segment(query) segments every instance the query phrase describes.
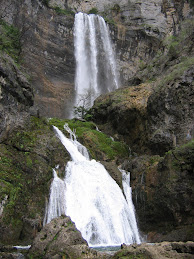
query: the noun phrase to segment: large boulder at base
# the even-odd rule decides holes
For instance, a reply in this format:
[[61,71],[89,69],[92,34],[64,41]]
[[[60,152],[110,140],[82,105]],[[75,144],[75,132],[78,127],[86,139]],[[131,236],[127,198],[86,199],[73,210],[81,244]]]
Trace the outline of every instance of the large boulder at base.
[[63,216],[54,219],[41,230],[36,237],[29,252],[29,258],[49,258],[47,259],[54,258],[73,258],[71,259],[78,258],[110,258],[107,256],[99,253],[89,248],[86,242],[81,235],[80,231],[77,230],[74,223],[70,219],[70,217]]

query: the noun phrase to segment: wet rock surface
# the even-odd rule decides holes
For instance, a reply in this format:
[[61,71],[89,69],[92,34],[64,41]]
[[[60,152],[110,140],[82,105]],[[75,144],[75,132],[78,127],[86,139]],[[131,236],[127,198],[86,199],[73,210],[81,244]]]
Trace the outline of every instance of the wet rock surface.
[[82,237],[80,232],[76,229],[75,224],[71,221],[69,217],[62,216],[53,220],[42,229],[40,233],[36,237],[33,242],[32,246],[29,252],[28,256],[30,256],[33,258],[39,258],[43,256],[43,258],[84,258],[109,258],[104,255],[93,250],[89,248],[86,241]]

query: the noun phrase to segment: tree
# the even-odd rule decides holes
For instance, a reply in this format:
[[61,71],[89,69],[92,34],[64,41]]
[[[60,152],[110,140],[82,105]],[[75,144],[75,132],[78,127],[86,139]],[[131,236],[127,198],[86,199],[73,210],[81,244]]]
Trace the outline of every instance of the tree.
[[77,106],[74,106],[74,114],[77,118],[82,119],[89,120],[91,117],[91,113],[90,113],[93,100],[95,95],[93,90],[91,89],[87,90],[85,90],[85,93],[78,96],[78,99]]

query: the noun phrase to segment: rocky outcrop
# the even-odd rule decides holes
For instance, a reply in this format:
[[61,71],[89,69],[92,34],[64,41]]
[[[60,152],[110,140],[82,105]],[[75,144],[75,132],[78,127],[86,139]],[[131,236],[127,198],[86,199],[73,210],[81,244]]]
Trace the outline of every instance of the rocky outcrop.
[[108,256],[101,254],[89,248],[86,241],[82,237],[80,232],[76,229],[75,224],[71,221],[69,217],[62,216],[53,220],[42,229],[40,233],[36,237],[33,242],[32,246],[29,252],[28,256],[34,258],[42,258],[40,257],[49,258],[73,258],[71,259],[78,258],[109,258]]
[[169,40],[166,44],[166,50],[165,54],[159,53],[148,66],[144,68],[135,75],[132,80],[133,84],[138,83],[138,85],[126,88],[120,89],[115,92],[99,97],[95,102],[93,109],[94,120],[100,124],[107,123],[102,128],[108,133],[113,135],[120,134],[120,138],[125,140],[135,152],[141,153],[150,151],[153,154],[163,154],[177,145],[183,144],[194,136],[193,121],[194,121],[193,112],[194,107],[193,100],[194,85],[193,84],[193,33],[192,35],[193,22],[189,20],[182,25],[182,29],[178,35]]
[[4,53],[0,53],[0,112],[0,143],[7,137],[9,133],[14,127],[18,127],[20,125],[24,122],[25,118],[29,116],[30,107],[32,107],[33,103],[33,90],[26,77],[18,68],[11,57],[10,57]]
[[[169,82],[167,86],[160,89],[151,95],[148,101],[148,126],[149,124],[148,143],[149,147],[153,154],[162,154],[172,148],[182,144],[186,142],[194,137],[194,123],[193,125],[194,118],[193,114],[194,108],[194,102],[193,98],[194,88],[193,80],[194,74],[194,69],[191,67],[184,72],[182,76],[180,71],[179,77],[173,79]],[[173,71],[171,75],[172,77]]]
[[133,199],[138,219],[139,227],[144,233],[148,233],[148,241],[153,242],[161,241],[165,240],[170,241],[182,241],[193,240],[194,236],[193,228],[192,224],[193,206],[192,198],[194,193],[193,184],[194,179],[193,174],[194,157],[193,156],[193,142],[189,142],[189,143],[172,151],[169,151],[164,158],[157,156],[141,156],[132,159],[124,165],[125,169],[131,172],[131,182],[133,190]]
[[1,188],[0,195],[1,202],[0,207],[0,229],[1,242],[5,244],[23,244],[28,245],[40,230],[42,227],[44,217],[46,201],[49,195],[49,191],[52,175],[52,168],[59,164],[58,172],[64,176],[64,168],[69,158],[68,154],[55,135],[53,130],[49,124],[44,120],[34,117],[29,117],[23,124],[11,131],[3,143],[0,144],[0,169],[1,173],[0,178],[0,184]]
[[124,88],[120,89],[113,93],[108,94],[100,97],[96,100],[92,110],[93,112],[93,118],[99,125],[100,129],[101,129],[108,134],[112,135],[116,139],[121,139],[125,141],[130,147],[134,151],[143,152],[146,149],[145,144],[147,137],[146,128],[147,130],[146,120],[147,122],[147,104],[148,98],[151,94],[152,90],[152,85],[148,84],[142,84],[136,87]]

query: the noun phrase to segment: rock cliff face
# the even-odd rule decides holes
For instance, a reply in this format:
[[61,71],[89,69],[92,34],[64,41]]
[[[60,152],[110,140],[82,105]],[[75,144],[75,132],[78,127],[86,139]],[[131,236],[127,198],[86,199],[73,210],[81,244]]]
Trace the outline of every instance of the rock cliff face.
[[35,91],[35,104],[39,110],[41,115],[51,117],[59,117],[63,118],[67,116],[69,105],[72,101],[74,97],[74,79],[75,69],[73,39],[73,26],[74,20],[73,13],[80,11],[85,12],[95,11],[102,15],[110,25],[111,34],[114,43],[117,56],[118,66],[120,73],[121,85],[128,85],[131,78],[141,67],[149,63],[160,48],[161,41],[166,35],[178,31],[178,27],[179,21],[191,15],[190,3],[187,1],[177,1],[173,0],[169,1],[162,0],[158,1],[125,1],[116,0],[96,1],[79,1],[75,0],[67,1],[58,0],[42,1],[2,1],[2,7],[6,9],[6,19],[19,27],[22,33],[22,51],[21,55],[25,66],[30,74]]
[[[99,128],[107,132],[111,133],[113,137],[121,139],[129,144],[131,151],[131,156],[126,164],[123,165],[125,169],[131,172],[131,181],[133,188],[133,198],[139,220],[140,229],[146,233],[150,232],[148,237],[150,241],[173,240],[184,240],[193,239],[193,232],[191,224],[191,218],[193,214],[193,205],[190,198],[193,193],[193,150],[193,140],[194,134],[193,129],[194,113],[193,95],[194,91],[193,78],[193,21],[189,19],[180,23],[180,31],[172,37],[167,37],[162,43],[165,51],[158,53],[147,66],[137,71],[131,79],[131,83],[136,84],[135,86],[127,87],[101,97],[97,99],[93,108],[93,118],[99,124]],[[144,229],[145,225],[149,229]]]
[[21,35],[21,40],[22,48],[21,57],[23,64],[31,78],[31,82],[34,88],[34,102],[41,115],[49,117],[65,117],[68,112],[68,103],[72,101],[73,95],[73,88],[75,68],[74,61],[73,34],[73,24],[74,20],[72,15],[57,14],[55,10],[49,8],[40,1],[11,1],[9,3],[3,1],[7,14],[6,19],[11,22],[20,29]]
[[57,164],[61,167],[59,173],[64,172],[64,167],[69,156],[55,136],[51,126],[44,120],[34,117],[28,117],[23,124],[17,125],[11,129],[8,136],[0,144],[0,172],[1,170],[0,183],[1,187],[0,196],[1,201],[0,206],[0,229],[1,242],[7,244],[16,244],[18,243],[26,245],[32,241],[36,234],[42,227],[46,201],[49,194],[50,180],[52,177],[52,170]]
[[[94,132],[95,125],[90,125],[88,131],[79,121],[80,139],[86,144],[94,158],[103,160],[115,179],[121,186],[121,176],[115,168],[115,164],[123,163],[123,168],[131,172],[133,195],[140,228],[150,241],[193,239],[193,176],[193,150],[194,122],[193,47],[193,20],[192,1],[164,0],[157,1],[95,0],[87,1],[69,0],[65,1],[55,0],[45,1],[35,0],[3,1],[1,6],[4,13],[0,12],[1,17],[18,27],[20,31],[20,49],[19,54],[21,69],[0,48],[0,155],[1,185],[0,196],[1,200],[0,209],[1,241],[5,243],[21,242],[25,244],[32,241],[37,233],[41,229],[44,215],[45,199],[48,195],[53,166],[60,165],[60,174],[64,173],[64,168],[69,156],[56,138],[48,121],[40,119],[39,115],[64,118],[68,113],[68,108],[74,97],[74,79],[75,69],[73,39],[73,12],[81,11],[88,12],[98,12],[109,24],[111,35],[116,51],[121,84],[123,88],[98,98],[92,110],[92,117],[99,127],[117,140],[125,141],[130,147],[129,157],[126,161],[126,146],[121,147],[107,136]],[[41,240],[49,228],[40,233],[36,240]],[[30,76],[29,81],[22,71],[24,67]],[[53,229],[53,241],[58,237]],[[78,241],[85,243],[79,236]],[[51,250],[45,252],[53,253],[51,244]],[[85,258],[89,252],[86,248]],[[98,146],[100,150],[92,150]],[[68,250],[66,255],[71,258]],[[50,242],[48,237],[46,246]],[[65,218],[67,224],[69,219]]]
[[31,86],[23,73],[18,69],[13,60],[13,59],[4,53],[1,53],[0,56],[0,111],[0,142],[7,138],[10,130],[22,124],[25,118],[29,116],[29,111],[33,104],[33,92]]

